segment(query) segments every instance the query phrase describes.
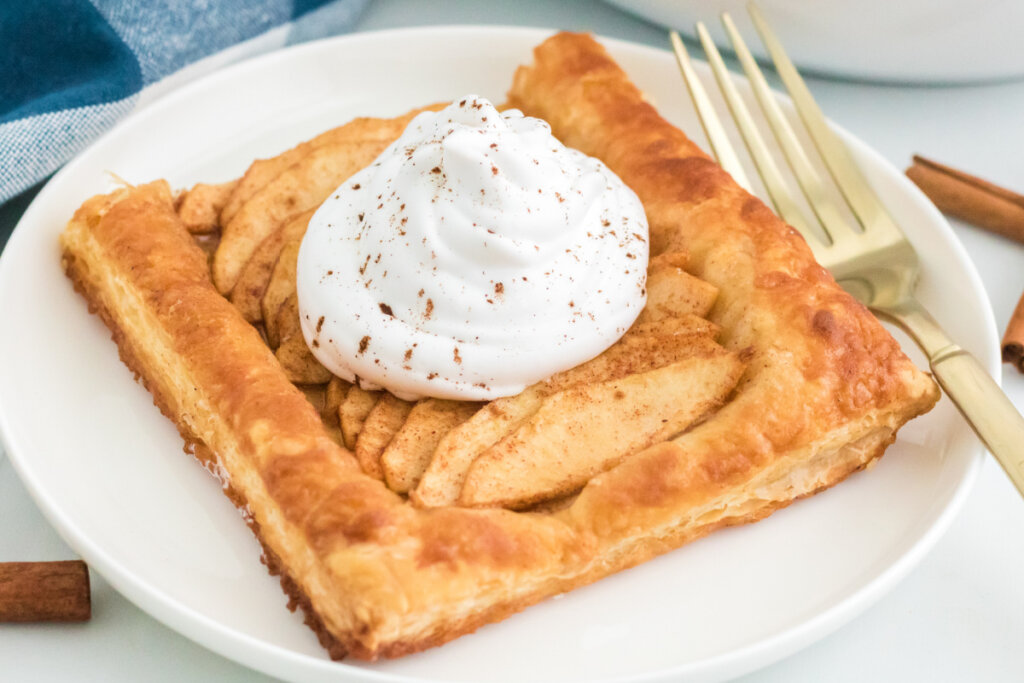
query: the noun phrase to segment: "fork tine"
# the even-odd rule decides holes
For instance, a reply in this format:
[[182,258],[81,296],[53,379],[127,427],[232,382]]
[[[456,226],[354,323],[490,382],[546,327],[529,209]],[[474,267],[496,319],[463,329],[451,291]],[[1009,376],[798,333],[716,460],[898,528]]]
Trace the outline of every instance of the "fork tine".
[[670,31],[670,38],[680,69],[706,135],[712,148],[712,152],[721,166],[748,192],[752,192],[751,185],[718,117],[715,113],[714,108],[693,67],[684,44],[677,31]]
[[850,223],[843,217],[830,197],[820,176],[811,163],[787,119],[783,114],[764,76],[728,13],[723,13],[721,18],[730,41],[743,68],[754,90],[758,102],[794,174],[808,201],[833,244],[853,237]]
[[888,229],[897,235],[901,233],[853,160],[846,147],[832,131],[802,78],[789,58],[778,39],[754,2],[749,2],[747,9],[780,77],[793,100],[795,107],[834,179],[857,218],[866,231],[870,229]]
[[809,228],[809,223],[793,198],[775,161],[753,120],[748,109],[740,96],[735,84],[717,48],[703,22],[697,22],[696,27],[699,38],[720,89],[725,99],[760,176],[779,215],[788,223],[802,233],[813,249],[819,242]]

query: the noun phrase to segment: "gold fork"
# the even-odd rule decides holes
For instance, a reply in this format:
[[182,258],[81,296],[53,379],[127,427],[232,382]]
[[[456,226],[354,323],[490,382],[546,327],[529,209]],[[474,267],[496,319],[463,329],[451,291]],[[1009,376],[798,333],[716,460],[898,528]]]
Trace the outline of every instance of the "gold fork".
[[[1020,491],[1024,495],[1024,419],[976,359],[952,341],[912,294],[920,271],[916,253],[867,182],[842,141],[832,132],[809,90],[755,4],[750,3],[747,9],[813,143],[861,228],[843,216],[773,96],[765,78],[727,12],[722,15],[724,27],[764,115],[828,242],[821,241],[810,229],[812,224],[790,194],[788,187],[703,22],[696,23],[697,32],[720,89],[778,214],[804,236],[816,257],[850,293],[880,317],[895,323],[908,333],[925,353],[935,378]],[[714,108],[695,72],[679,35],[673,31],[670,36],[681,70],[713,150],[720,164],[749,191],[750,185]]]

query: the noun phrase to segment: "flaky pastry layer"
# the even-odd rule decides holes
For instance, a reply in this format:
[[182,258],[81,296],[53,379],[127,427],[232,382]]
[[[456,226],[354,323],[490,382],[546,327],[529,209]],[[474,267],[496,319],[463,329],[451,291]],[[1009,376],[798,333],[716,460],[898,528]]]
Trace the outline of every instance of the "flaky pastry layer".
[[188,439],[210,450],[238,502],[246,507],[274,568],[304,608],[333,656],[393,657],[444,642],[544,599],[644,561],[725,525],[755,521],[796,499],[834,484],[880,455],[906,420],[930,408],[938,396],[933,382],[914,367],[872,315],[843,292],[814,260],[800,237],[740,188],[680,132],[661,118],[596,42],[583,35],[559,34],[538,47],[535,65],[519,70],[510,97],[514,105],[550,121],[564,142],[602,159],[638,193],[647,210],[655,253],[679,247],[690,251],[699,275],[722,290],[712,315],[730,349],[753,348],[754,357],[735,397],[711,419],[675,440],[649,448],[590,481],[571,505],[549,514],[455,508],[417,509],[360,470],[354,456],[331,440],[315,410],[289,381],[259,334],[211,284],[205,259],[176,215],[168,185],[159,182],[93,198],[79,209],[62,237],[65,270],[110,327],[126,361],[142,377],[158,403]]

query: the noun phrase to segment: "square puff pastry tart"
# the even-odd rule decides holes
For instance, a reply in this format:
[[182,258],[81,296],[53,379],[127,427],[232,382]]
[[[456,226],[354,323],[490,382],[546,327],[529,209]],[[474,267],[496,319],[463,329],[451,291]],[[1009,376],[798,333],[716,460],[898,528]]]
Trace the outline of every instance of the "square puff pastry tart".
[[522,512],[449,506],[421,509],[362,471],[355,457],[334,439],[302,392],[292,384],[259,333],[212,284],[207,258],[183,226],[167,184],[161,181],[91,198],[77,211],[61,239],[66,273],[110,328],[126,364],[139,375],[164,413],[176,423],[191,450],[214,466],[265,548],[265,559],[332,657],[388,658],[435,646],[543,600],[640,563],[721,527],[755,521],[799,498],[827,488],[880,457],[902,423],[930,409],[939,396],[933,380],[913,366],[873,315],[839,288],[797,233],[741,188],[680,131],[661,118],[599,44],[587,35],[558,34],[536,48],[534,63],[517,70],[508,103],[548,122],[562,142],[601,159],[638,194],[648,215],[652,256],[672,251],[688,252],[690,272],[719,289],[718,299],[708,317],[721,329],[720,343],[749,362],[730,400],[709,418],[673,439],[652,445],[588,480],[573,500],[546,510]]

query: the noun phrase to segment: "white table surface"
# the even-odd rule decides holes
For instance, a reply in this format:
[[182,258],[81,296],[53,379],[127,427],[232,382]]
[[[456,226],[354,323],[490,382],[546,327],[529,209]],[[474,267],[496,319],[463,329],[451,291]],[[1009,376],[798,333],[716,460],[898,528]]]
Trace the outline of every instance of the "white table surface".
[[[741,679],[749,683],[808,681],[1024,681],[1024,584],[1018,575],[1024,564],[1024,504],[990,456],[960,515],[934,549],[902,583],[862,615],[832,635],[789,658]],[[1024,192],[1024,81],[954,88],[904,87],[810,79],[811,89],[828,115],[881,152],[890,161],[902,169],[915,151]],[[267,681],[271,680],[208,651],[155,621],[115,592],[93,572],[93,619],[77,625],[0,625],[0,680],[65,681]],[[424,24],[478,23],[527,25],[586,30],[663,47],[666,43],[664,31],[598,2],[506,2],[374,0],[356,28],[362,30]],[[0,453],[0,561],[68,559],[75,556],[43,519],[5,458]],[[1024,247],[954,221],[954,227],[980,271],[1000,330],[1004,329],[1024,285]],[[1024,408],[1024,378],[1004,365],[1004,387],[1018,408]],[[10,231],[13,209],[0,211],[0,236]]]

